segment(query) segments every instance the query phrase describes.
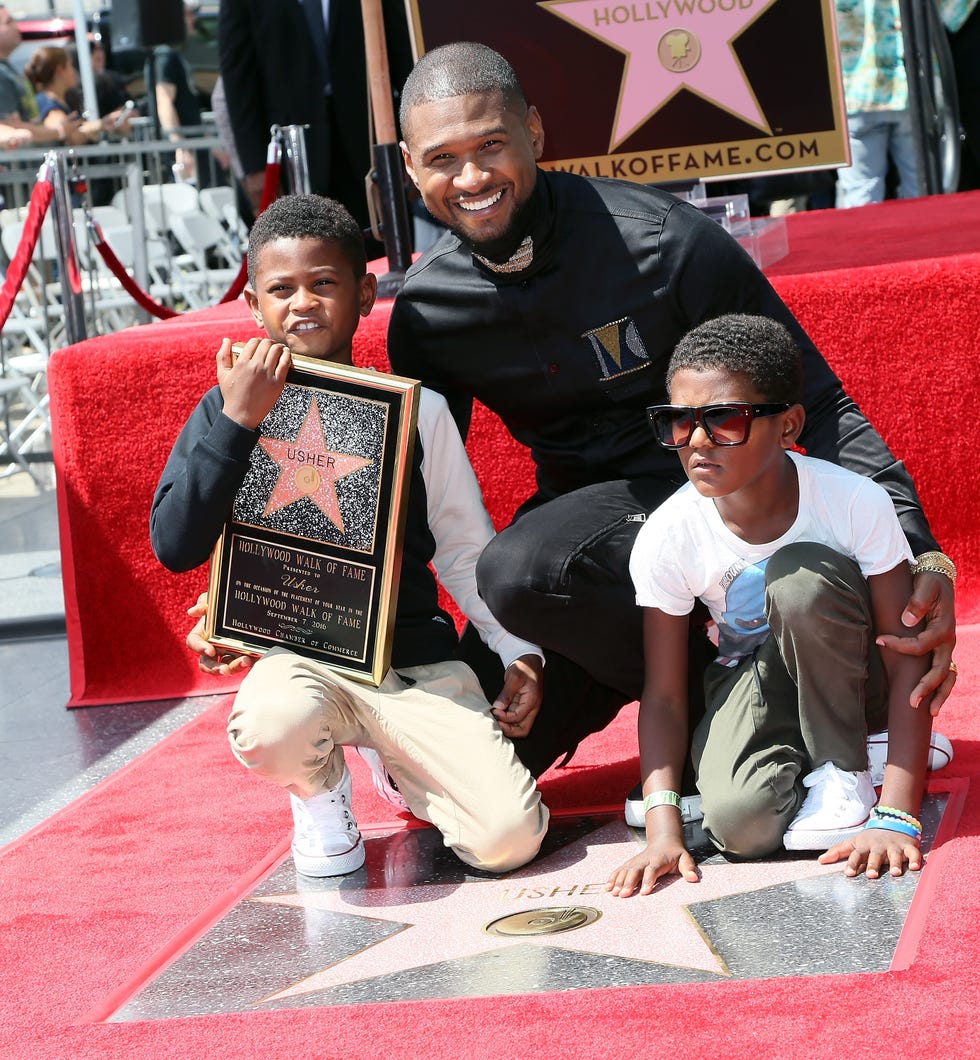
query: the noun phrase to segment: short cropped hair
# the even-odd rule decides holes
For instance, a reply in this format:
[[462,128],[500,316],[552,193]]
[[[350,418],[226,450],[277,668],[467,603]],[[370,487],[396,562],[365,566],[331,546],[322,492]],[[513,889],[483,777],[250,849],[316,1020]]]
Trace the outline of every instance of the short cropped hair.
[[498,52],[481,43],[462,41],[439,46],[427,52],[420,58],[407,78],[401,93],[399,116],[403,135],[407,135],[410,114],[417,106],[438,100],[476,93],[500,93],[507,109],[522,113],[527,109],[523,90],[512,67]]
[[296,194],[279,198],[269,205],[256,219],[249,234],[247,258],[248,279],[250,286],[255,287],[257,261],[261,250],[270,242],[280,239],[314,239],[337,244],[358,278],[366,274],[366,252],[363,232],[348,210],[336,200],[315,194]]
[[668,364],[667,383],[669,389],[675,373],[683,368],[698,372],[717,369],[746,376],[756,391],[767,401],[801,403],[803,399],[803,369],[800,351],[789,330],[782,324],[767,317],[743,314],[728,314],[705,322],[688,332],[677,345]]

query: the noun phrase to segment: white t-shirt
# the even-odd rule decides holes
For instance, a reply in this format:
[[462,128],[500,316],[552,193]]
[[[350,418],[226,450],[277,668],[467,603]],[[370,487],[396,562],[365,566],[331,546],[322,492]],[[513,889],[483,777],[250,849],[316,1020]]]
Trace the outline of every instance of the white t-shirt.
[[726,660],[751,653],[770,633],[764,612],[765,567],[771,554],[797,540],[822,543],[855,560],[865,577],[886,572],[913,557],[888,493],[874,481],[826,461],[790,453],[799,473],[799,509],[795,520],[787,532],[774,541],[752,545],[735,535],[724,523],[712,499],[703,497],[687,482],[648,517],[637,537],[630,558],[630,570],[639,606],[654,607],[674,616],[689,614],[698,598],[706,604],[719,631],[719,657]]

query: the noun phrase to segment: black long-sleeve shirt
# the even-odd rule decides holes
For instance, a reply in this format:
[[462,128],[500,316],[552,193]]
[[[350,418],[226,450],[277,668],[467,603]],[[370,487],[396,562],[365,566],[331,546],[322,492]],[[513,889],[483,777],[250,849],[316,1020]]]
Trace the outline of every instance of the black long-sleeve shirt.
[[655,444],[644,411],[649,404],[667,401],[665,371],[679,338],[701,322],[732,312],[767,315],[787,325],[800,346],[804,359],[806,424],[800,441],[810,455],[827,459],[879,481],[889,492],[915,554],[937,548],[909,475],[848,395],[834,373],[749,256],[724,229],[693,206],[657,189],[630,183],[539,171],[532,227],[533,261],[527,270],[502,274],[489,270],[450,232],[411,267],[392,311],[387,352],[394,372],[418,378],[445,395],[465,437],[473,397],[498,414],[515,438],[530,448],[537,469],[538,500],[547,500],[586,485],[607,480],[658,477],[681,484],[685,479],[676,456]]

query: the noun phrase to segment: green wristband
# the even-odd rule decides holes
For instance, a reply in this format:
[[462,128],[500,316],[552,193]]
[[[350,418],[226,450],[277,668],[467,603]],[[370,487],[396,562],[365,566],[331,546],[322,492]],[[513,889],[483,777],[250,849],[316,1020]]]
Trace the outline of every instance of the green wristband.
[[666,790],[653,792],[644,797],[643,804],[643,810],[645,815],[651,809],[658,806],[666,805],[670,805],[680,809],[681,803],[681,796],[677,792]]

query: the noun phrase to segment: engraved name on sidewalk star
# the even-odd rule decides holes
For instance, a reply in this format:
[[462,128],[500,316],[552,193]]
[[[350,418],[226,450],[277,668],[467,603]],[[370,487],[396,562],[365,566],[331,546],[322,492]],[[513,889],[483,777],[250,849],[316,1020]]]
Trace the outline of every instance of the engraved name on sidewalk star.
[[278,477],[263,512],[264,518],[306,496],[343,534],[344,525],[335,485],[337,481],[372,463],[370,459],[329,450],[326,445],[318,405],[314,397],[296,439],[290,442],[261,436],[258,444],[279,467]]
[[[822,866],[813,857],[802,860],[701,865],[702,879],[693,885],[676,876],[660,881],[653,895],[618,898],[603,890],[606,877],[639,849],[636,836],[622,821],[608,825],[525,868],[499,878],[458,883],[305,892],[258,897],[254,901],[341,913],[396,923],[402,930],[264,999],[268,1003],[444,961],[467,958],[519,944],[553,948],[694,969],[723,976],[731,974],[689,911],[688,905],[842,871],[839,865]],[[503,936],[486,933],[486,927],[508,914],[538,909],[548,918],[558,906],[596,909],[600,918],[563,933]]]
[[777,0],[642,0],[636,3],[621,4],[606,0],[544,0],[540,6],[622,52],[626,57],[618,104],[609,148],[610,153],[683,88],[762,129],[771,132],[733,47],[734,40]]

